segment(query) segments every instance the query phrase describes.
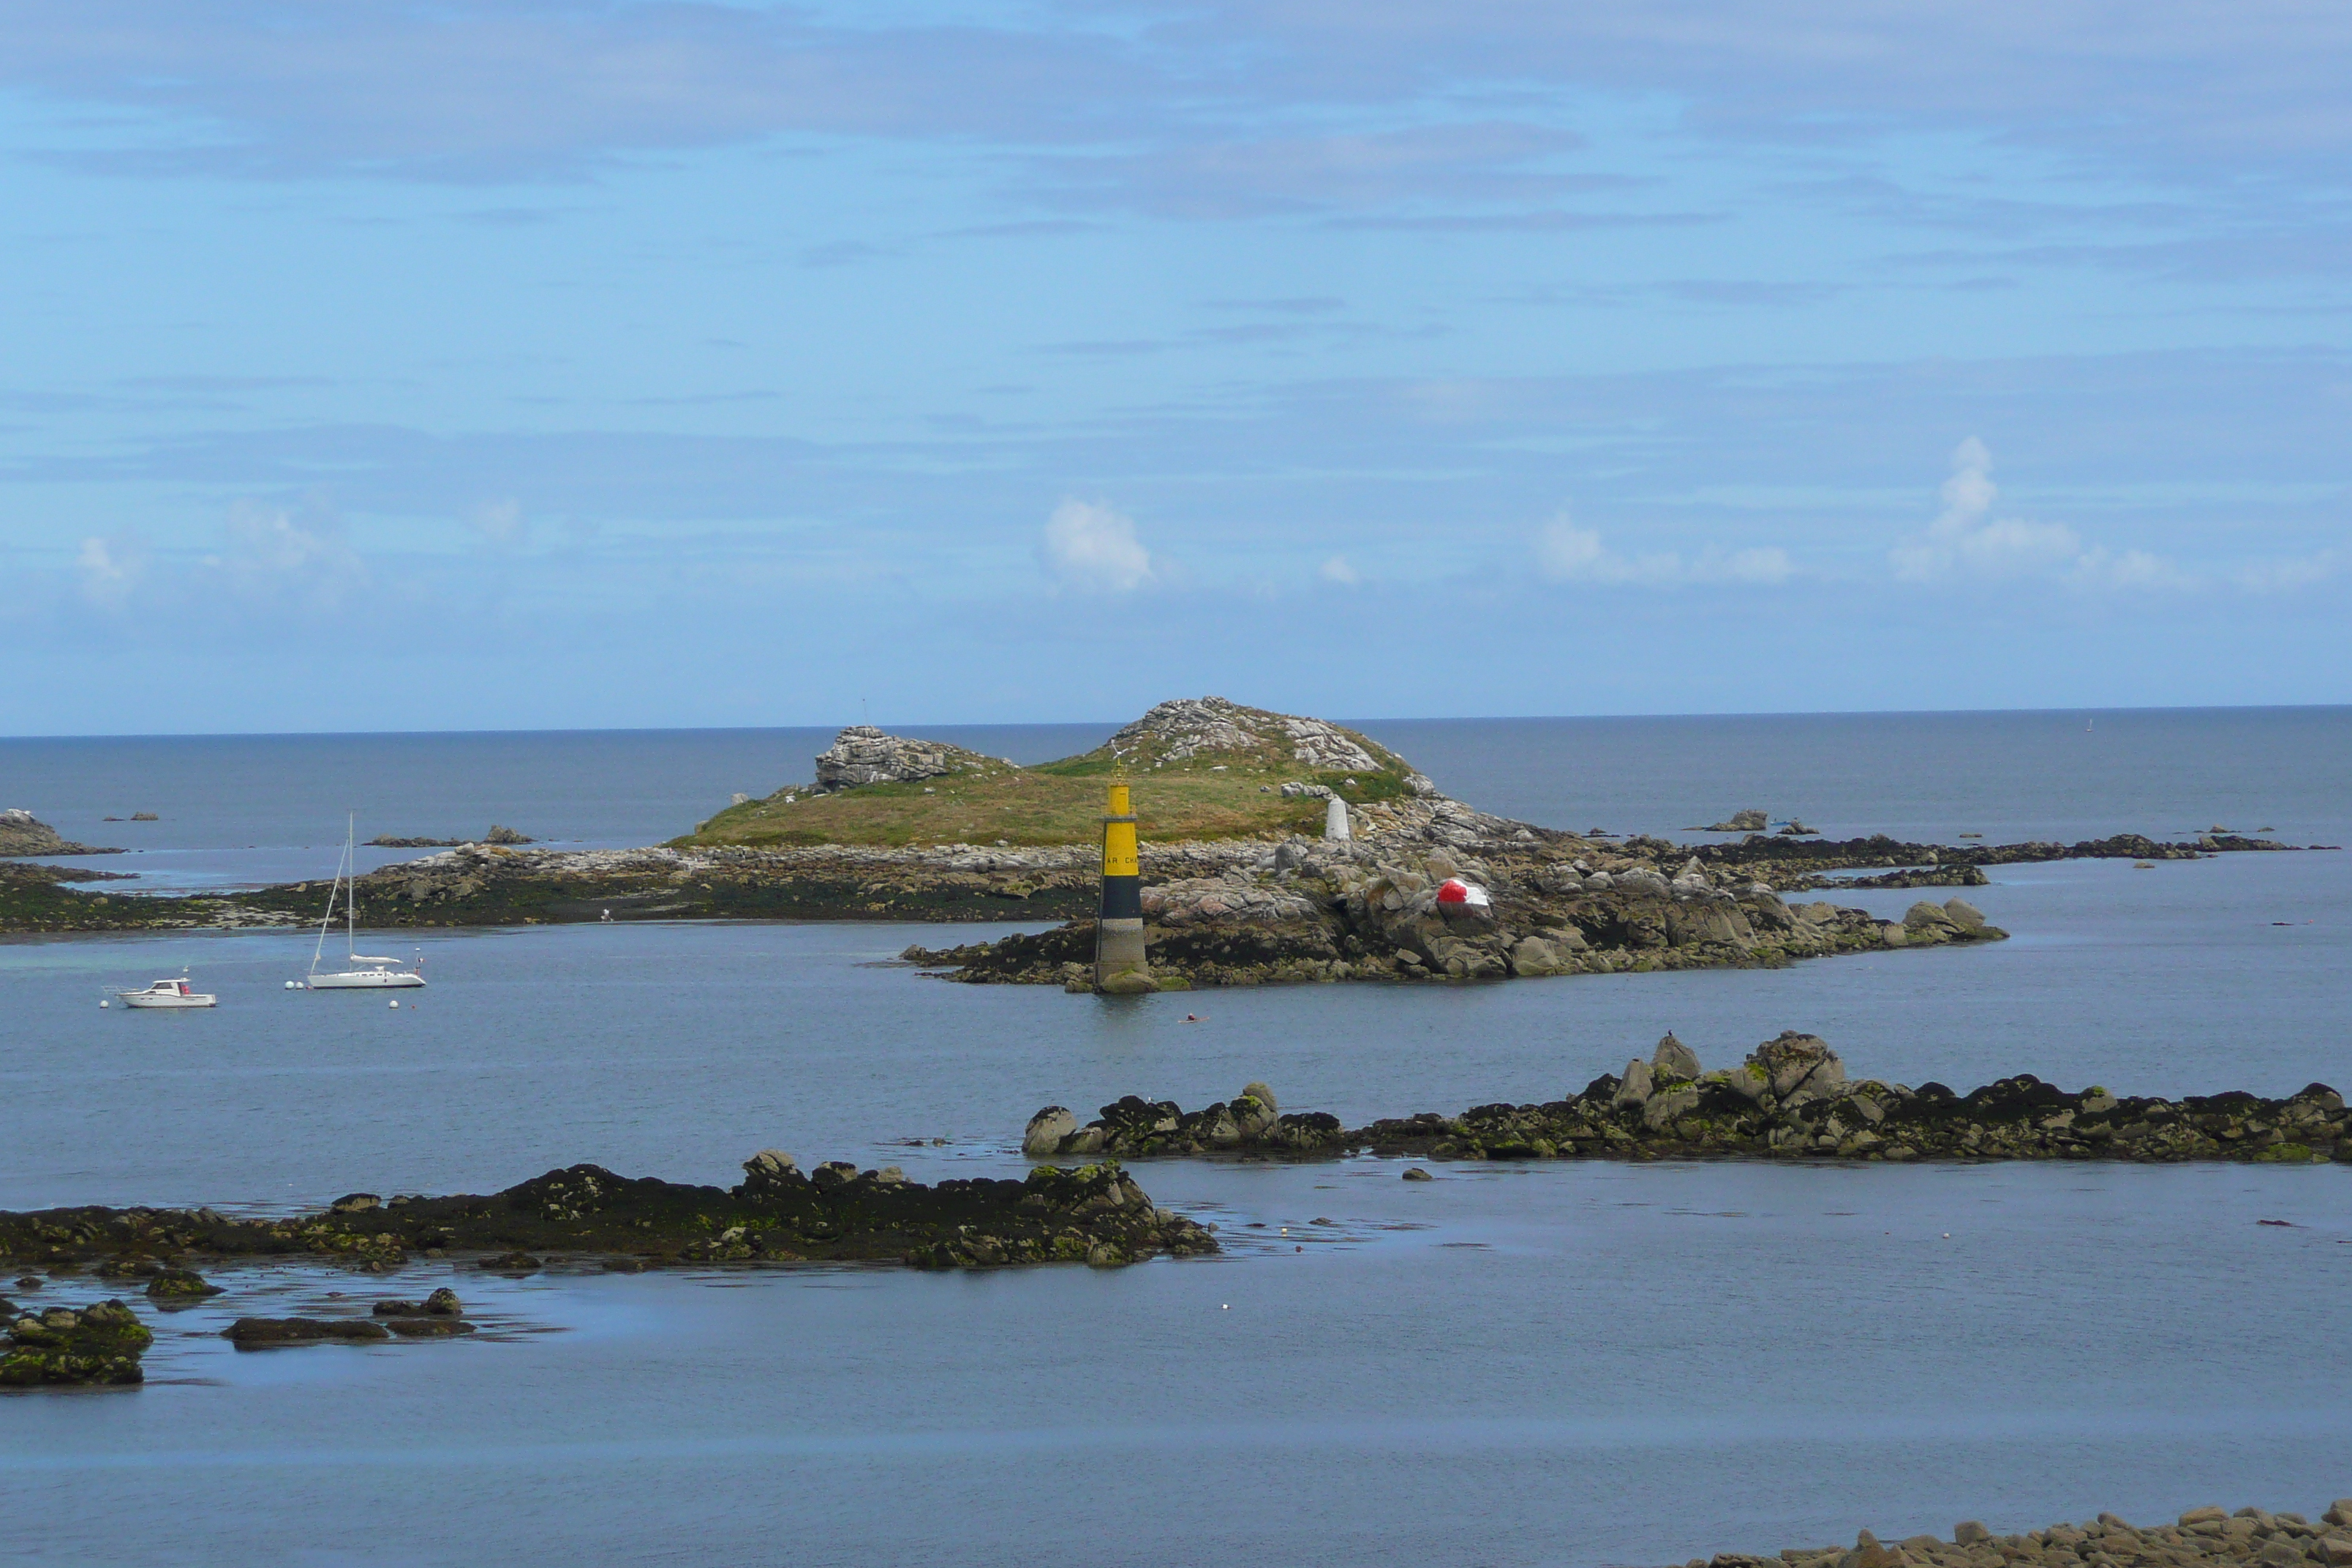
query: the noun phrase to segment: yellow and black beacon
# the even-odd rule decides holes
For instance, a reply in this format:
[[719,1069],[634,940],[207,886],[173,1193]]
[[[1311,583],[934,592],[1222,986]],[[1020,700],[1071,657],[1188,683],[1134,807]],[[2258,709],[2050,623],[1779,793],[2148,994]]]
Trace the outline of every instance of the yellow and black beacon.
[[1095,989],[1107,994],[1139,994],[1157,989],[1148,968],[1140,886],[1139,849],[1136,817],[1132,810],[1129,785],[1124,781],[1109,784],[1104,822],[1101,885],[1097,929]]

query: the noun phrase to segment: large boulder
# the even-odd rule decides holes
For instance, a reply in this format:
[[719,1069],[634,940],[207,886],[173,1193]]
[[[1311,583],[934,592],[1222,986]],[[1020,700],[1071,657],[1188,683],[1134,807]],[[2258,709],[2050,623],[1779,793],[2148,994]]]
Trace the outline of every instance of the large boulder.
[[1659,1042],[1650,1064],[1654,1078],[1661,1079],[1697,1079],[1701,1075],[1700,1064],[1695,1053],[1670,1031]]
[[1650,1098],[1654,1085],[1650,1065],[1636,1058],[1629,1063],[1612,1097],[1612,1106],[1643,1105]]
[[1759,1046],[1747,1058],[1751,1079],[1759,1078],[1765,1089],[1785,1105],[1841,1094],[1846,1086],[1843,1062],[1821,1037],[1794,1031],[1784,1031],[1781,1035]]
[[1064,1141],[1078,1131],[1079,1125],[1073,1112],[1064,1106],[1049,1106],[1042,1109],[1031,1118],[1024,1131],[1023,1147],[1024,1155],[1033,1159],[1050,1159],[1061,1152]]

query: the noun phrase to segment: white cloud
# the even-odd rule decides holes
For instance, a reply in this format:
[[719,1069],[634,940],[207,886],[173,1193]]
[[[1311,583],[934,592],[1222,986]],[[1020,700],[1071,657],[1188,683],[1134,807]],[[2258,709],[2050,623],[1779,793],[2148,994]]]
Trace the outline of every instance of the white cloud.
[[2061,579],[2083,587],[2154,590],[2193,586],[2192,576],[2164,558],[2136,549],[2115,553],[2104,547],[2086,548],[2079,533],[2065,524],[1992,515],[1999,490],[1990,478],[1992,457],[1982,440],[1971,436],[1954,448],[1951,473],[1939,490],[1944,509],[1926,531],[1890,550],[1889,561],[1896,579],[1916,583],[2038,577]]
[[1598,531],[1579,527],[1565,511],[1538,531],[1534,543],[1538,572],[1551,580],[1669,586],[1695,584],[1775,584],[1786,581],[1794,571],[1787,552],[1780,547],[1757,547],[1727,552],[1711,545],[1687,564],[1675,552],[1627,556],[1608,549]]
[[226,550],[208,563],[223,571],[232,590],[249,599],[284,601],[303,608],[331,609],[367,579],[365,564],[345,538],[340,516],[314,498],[295,508],[276,507],[244,499],[233,505],[227,522]]
[[1107,507],[1069,498],[1057,506],[1045,525],[1042,554],[1047,570],[1060,584],[1073,588],[1123,593],[1149,584],[1160,574],[1160,565],[1139,541],[1132,519]]
[[1359,571],[1344,555],[1334,554],[1321,564],[1318,574],[1326,581],[1344,586],[1354,587],[1363,581]]
[[120,610],[137,586],[144,561],[135,545],[120,539],[108,539],[92,536],[84,539],[75,563],[82,597],[92,605],[109,611]]

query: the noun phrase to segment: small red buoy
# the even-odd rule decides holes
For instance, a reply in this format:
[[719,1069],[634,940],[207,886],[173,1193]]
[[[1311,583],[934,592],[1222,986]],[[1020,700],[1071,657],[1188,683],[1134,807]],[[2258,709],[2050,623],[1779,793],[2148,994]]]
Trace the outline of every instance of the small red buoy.
[[1457,878],[1447,878],[1440,885],[1435,895],[1438,904],[1481,910],[1491,909],[1491,901],[1486,889],[1475,884],[1468,883]]

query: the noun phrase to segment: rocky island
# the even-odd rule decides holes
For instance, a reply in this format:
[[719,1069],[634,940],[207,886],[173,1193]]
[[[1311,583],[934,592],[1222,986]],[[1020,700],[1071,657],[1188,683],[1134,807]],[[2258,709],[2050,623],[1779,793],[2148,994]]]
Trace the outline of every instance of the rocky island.
[[[1788,963],[1802,957],[1982,943],[2003,936],[1964,900],[1917,900],[1899,921],[1788,894],[1852,886],[1934,888],[1979,885],[1986,866],[2090,855],[2157,861],[2283,846],[2221,833],[2175,845],[2133,836],[2084,844],[1925,846],[1882,837],[1838,841],[1761,832],[1704,846],[1552,830],[1488,814],[1449,797],[1405,759],[1345,726],[1207,698],[1162,702],[1091,752],[1034,766],[855,725],[815,759],[814,780],[735,803],[669,845],[572,852],[485,839],[382,868],[357,879],[362,924],[380,929],[642,920],[778,919],[1063,922],[1057,930],[907,954],[908,960],[969,983],[1033,983],[1087,989],[1105,784],[1118,776],[1134,781],[1150,968],[1162,985],[1340,980],[1459,980]],[[82,892],[54,867],[0,873],[0,931],[121,930],[289,925],[315,920],[328,894],[324,881],[186,897]],[[1447,882],[1475,884],[1482,901],[1448,904]],[[1760,813],[1748,809],[1715,826],[1744,830]]]
[[1023,1149],[1033,1158],[1213,1154],[1325,1158],[1357,1152],[1450,1160],[1742,1158],[1885,1161],[2030,1159],[2352,1163],[2346,1107],[2338,1092],[2316,1082],[2281,1100],[2239,1092],[2171,1100],[2116,1095],[2101,1085],[2075,1093],[2021,1074],[1959,1094],[1942,1085],[1849,1079],[1842,1059],[1818,1037],[1788,1031],[1753,1049],[1738,1067],[1709,1071],[1670,1033],[1653,1052],[1559,1100],[1539,1104],[1490,1103],[1451,1115],[1424,1112],[1349,1129],[1328,1112],[1282,1113],[1269,1087],[1254,1082],[1234,1100],[1188,1113],[1172,1102],[1124,1097],[1082,1127],[1066,1107],[1044,1107],[1025,1127]]

